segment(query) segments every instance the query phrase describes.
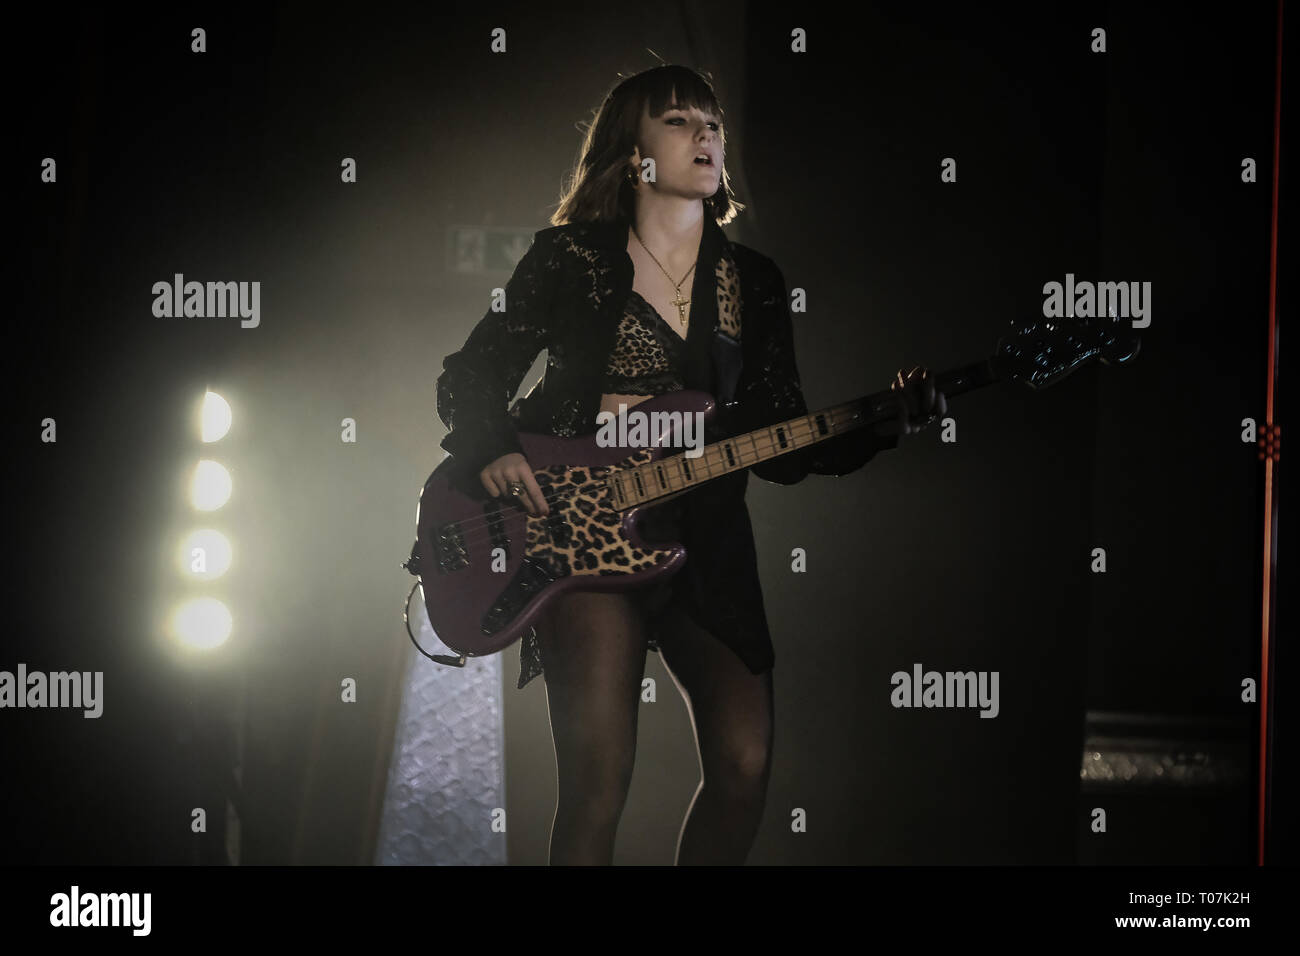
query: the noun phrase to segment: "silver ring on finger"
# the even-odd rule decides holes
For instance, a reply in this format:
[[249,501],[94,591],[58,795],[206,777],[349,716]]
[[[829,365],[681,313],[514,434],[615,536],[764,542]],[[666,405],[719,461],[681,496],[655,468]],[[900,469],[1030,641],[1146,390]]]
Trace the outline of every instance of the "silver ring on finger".
[[526,491],[524,483],[517,481],[511,481],[507,483],[507,490],[509,495],[513,497],[521,497]]

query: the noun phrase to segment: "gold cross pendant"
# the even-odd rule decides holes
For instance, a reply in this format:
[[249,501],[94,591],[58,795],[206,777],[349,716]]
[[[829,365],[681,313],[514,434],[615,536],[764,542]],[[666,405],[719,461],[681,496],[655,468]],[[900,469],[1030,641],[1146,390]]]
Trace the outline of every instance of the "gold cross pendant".
[[686,321],[685,307],[690,304],[690,300],[681,298],[681,290],[677,288],[675,298],[671,303],[677,307],[679,314],[679,319],[684,326]]

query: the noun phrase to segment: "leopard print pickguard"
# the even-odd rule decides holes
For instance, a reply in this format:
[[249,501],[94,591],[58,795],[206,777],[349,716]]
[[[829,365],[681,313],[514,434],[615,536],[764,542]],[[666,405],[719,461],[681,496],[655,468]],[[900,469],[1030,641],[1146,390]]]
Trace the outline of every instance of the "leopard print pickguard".
[[[623,514],[614,507],[604,480],[618,470],[652,461],[652,451],[642,449],[615,466],[552,466],[534,469],[537,479],[550,503],[552,514],[527,517],[526,551],[529,557],[544,564],[555,579],[571,575],[597,575],[626,574],[649,569],[663,563],[671,553],[670,549],[644,549],[631,544],[622,527]],[[552,529],[552,521],[564,524],[566,542],[559,539]]]

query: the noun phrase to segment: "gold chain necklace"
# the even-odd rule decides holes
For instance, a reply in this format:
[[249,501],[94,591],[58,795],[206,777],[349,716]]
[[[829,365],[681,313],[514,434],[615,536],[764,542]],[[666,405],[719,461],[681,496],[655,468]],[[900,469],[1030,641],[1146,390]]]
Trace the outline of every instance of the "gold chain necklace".
[[681,324],[686,325],[685,307],[690,304],[690,300],[681,298],[681,286],[694,269],[694,263],[680,281],[675,282],[667,271],[643,242],[634,226],[632,232],[643,248],[661,270],[671,283],[675,285],[676,294],[672,304],[677,307]]

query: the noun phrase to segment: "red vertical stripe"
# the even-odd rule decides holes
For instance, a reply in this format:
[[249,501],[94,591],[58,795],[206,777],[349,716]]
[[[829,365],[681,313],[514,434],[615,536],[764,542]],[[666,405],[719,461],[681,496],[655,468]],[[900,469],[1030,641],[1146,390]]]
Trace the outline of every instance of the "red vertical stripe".
[[[1267,451],[1268,442],[1266,438],[1264,501],[1265,505],[1260,702],[1260,741],[1257,863],[1264,865],[1269,819],[1269,725],[1271,650],[1274,610],[1273,584],[1277,510],[1273,480],[1274,463]],[[1272,188],[1272,205],[1270,247],[1269,321],[1266,402],[1266,426],[1271,430],[1274,421],[1275,373],[1277,358],[1277,243],[1280,153],[1281,82],[1283,29],[1283,0],[1278,0]]]

